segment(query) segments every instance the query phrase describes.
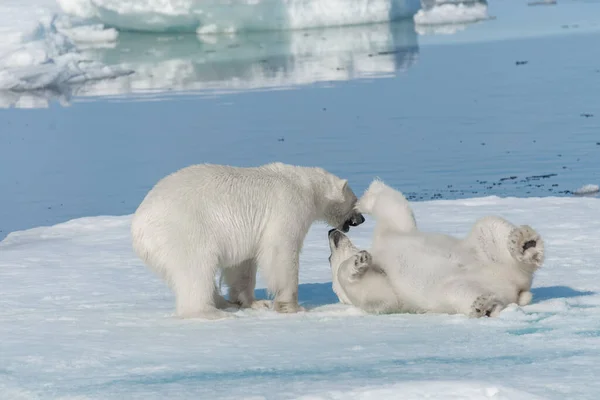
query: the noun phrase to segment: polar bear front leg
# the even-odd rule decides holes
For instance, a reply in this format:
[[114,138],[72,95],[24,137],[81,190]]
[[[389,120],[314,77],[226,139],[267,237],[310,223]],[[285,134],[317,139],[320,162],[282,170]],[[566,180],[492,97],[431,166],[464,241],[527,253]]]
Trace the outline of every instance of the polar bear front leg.
[[377,266],[373,264],[371,255],[367,250],[362,250],[354,256],[351,265],[350,269],[350,273],[348,276],[348,281],[355,282],[360,279],[370,270],[378,273],[385,274],[383,270]]
[[544,244],[539,234],[532,228],[526,225],[525,225],[514,228],[511,232],[510,231],[508,245],[509,251],[514,259],[519,262],[524,264],[531,265],[537,268],[541,266],[544,260]]
[[269,292],[274,295],[273,309],[280,313],[294,313],[306,310],[298,305],[299,257],[299,249],[292,246],[279,245],[270,247],[261,251],[258,260],[263,275],[267,282]]

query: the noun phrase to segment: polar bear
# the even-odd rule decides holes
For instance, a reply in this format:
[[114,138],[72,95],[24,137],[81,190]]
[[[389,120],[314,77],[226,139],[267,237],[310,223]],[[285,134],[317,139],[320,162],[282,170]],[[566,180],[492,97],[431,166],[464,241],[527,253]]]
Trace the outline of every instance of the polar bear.
[[468,236],[463,239],[441,234],[418,231],[414,215],[408,202],[401,193],[389,187],[376,179],[357,203],[357,210],[372,217],[376,220],[371,251],[360,250],[353,245],[349,238],[337,229],[330,230],[328,235],[331,252],[330,261],[333,277],[333,289],[342,303],[351,304],[371,313],[394,313],[399,312],[464,314],[471,317],[495,316],[509,304],[516,303],[522,306],[530,303],[532,299],[531,288],[534,272],[542,265],[544,258],[544,243],[539,234],[529,226],[515,226],[498,216],[488,216],[477,220]]
[[[299,255],[306,235],[313,222],[321,220],[346,232],[352,227],[364,223],[364,217],[354,209],[357,198],[345,179],[340,178],[320,168],[271,163],[263,166],[247,168],[207,164],[186,167],[160,180],[147,194],[133,216],[131,227],[133,247],[137,255],[166,281],[176,295],[176,312],[178,316],[217,319],[233,316],[222,310],[235,304],[242,307],[260,307],[270,303],[255,301],[254,293],[258,265],[266,280],[269,292],[274,295],[273,309],[281,313],[299,312],[298,294]],[[221,278],[229,288],[229,302],[219,293],[215,280],[217,270],[221,270]]]

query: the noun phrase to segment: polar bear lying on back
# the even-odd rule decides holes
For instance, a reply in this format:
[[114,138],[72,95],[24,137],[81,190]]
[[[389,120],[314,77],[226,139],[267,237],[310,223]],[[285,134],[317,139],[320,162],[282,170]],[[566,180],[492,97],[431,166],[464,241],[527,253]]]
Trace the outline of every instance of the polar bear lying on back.
[[409,204],[401,193],[375,180],[357,204],[357,210],[375,218],[376,222],[371,252],[357,249],[343,233],[335,229],[328,231],[331,253],[330,260],[333,276],[333,288],[341,302],[353,305],[372,313],[394,313],[399,312],[464,314],[472,317],[495,316],[509,304],[528,305],[533,297],[530,290],[534,273],[543,263],[544,245],[538,233],[528,226],[517,227],[502,218],[490,216],[478,220],[467,237],[463,239],[441,234],[420,232]]

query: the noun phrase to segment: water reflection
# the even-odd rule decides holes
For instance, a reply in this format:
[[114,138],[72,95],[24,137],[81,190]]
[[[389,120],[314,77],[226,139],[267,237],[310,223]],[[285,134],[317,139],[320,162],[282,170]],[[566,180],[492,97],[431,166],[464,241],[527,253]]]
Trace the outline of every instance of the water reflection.
[[183,92],[191,92],[211,94],[233,91],[259,90],[294,87],[324,82],[391,76],[412,66],[418,57],[417,35],[412,21],[297,31],[286,31],[231,35],[214,35],[121,33],[118,42],[111,47],[85,49],[91,59],[110,65],[121,65],[136,72],[131,75],[109,80],[88,82],[83,85],[38,92],[0,94],[0,104],[5,107],[43,107],[56,97],[65,106],[76,96],[111,96],[162,95]]
[[409,67],[414,63],[418,52],[416,35],[412,21],[390,24],[381,24],[339,28],[318,29],[305,31],[286,31],[238,35],[164,36],[137,34],[122,34],[117,47],[95,51],[94,57],[107,64],[122,64],[136,71],[134,75],[108,82],[100,82],[85,88],[80,94],[110,95],[144,91],[198,91],[243,90],[288,87],[326,81],[337,81],[389,75]]

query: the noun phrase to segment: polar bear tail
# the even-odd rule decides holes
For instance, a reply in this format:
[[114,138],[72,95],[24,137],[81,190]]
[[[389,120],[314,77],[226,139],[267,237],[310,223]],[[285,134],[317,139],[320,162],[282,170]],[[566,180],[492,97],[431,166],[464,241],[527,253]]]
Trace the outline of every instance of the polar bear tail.
[[379,179],[375,179],[370,185],[362,197],[357,201],[356,210],[362,213],[372,216],[377,222],[377,224],[384,225],[389,229],[400,232],[408,232],[416,229],[416,221],[410,205],[402,193],[388,186]]

